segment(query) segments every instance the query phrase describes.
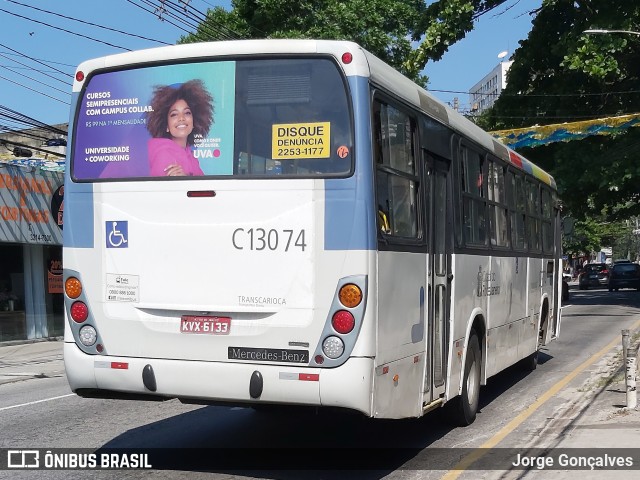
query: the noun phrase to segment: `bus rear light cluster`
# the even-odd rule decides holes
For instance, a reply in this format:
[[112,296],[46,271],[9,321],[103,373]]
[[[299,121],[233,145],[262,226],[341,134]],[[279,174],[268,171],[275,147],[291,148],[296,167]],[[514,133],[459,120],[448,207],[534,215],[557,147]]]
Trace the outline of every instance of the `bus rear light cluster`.
[[336,290],[323,331],[316,349],[311,365],[333,367],[340,365],[347,360],[355,345],[364,315],[365,294],[367,282],[365,275],[357,275],[341,279]]
[[106,354],[105,348],[95,325],[95,322],[89,307],[89,303],[81,281],[78,272],[70,270],[65,270],[64,292],[65,296],[65,302],[69,325],[73,334],[77,346],[86,353],[91,354]]

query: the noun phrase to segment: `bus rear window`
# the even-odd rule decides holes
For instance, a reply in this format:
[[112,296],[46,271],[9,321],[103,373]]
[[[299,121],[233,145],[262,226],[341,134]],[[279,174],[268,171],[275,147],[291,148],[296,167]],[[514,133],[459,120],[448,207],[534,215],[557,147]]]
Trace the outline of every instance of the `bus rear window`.
[[271,59],[174,64],[96,73],[89,79],[80,99],[76,115],[71,171],[74,181],[157,179],[188,176],[195,178],[219,177],[248,178],[281,177],[328,177],[349,175],[352,167],[353,137],[350,109],[345,81],[333,61],[327,58],[308,59]]

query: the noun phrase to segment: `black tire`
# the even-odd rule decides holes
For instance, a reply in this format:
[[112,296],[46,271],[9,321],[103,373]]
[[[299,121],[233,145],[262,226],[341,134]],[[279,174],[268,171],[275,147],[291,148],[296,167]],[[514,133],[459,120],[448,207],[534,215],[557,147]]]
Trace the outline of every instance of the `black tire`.
[[462,381],[463,385],[461,394],[452,401],[450,415],[453,423],[458,426],[468,426],[474,422],[478,410],[481,376],[481,354],[478,337],[473,329],[469,339]]
[[545,304],[545,306],[543,309],[542,318],[539,332],[537,342],[536,351],[521,360],[519,364],[523,370],[528,371],[533,371],[537,368],[539,357],[539,352],[543,345],[545,330],[548,318],[548,309]]
[[537,349],[536,351],[523,359],[521,361],[520,365],[524,371],[533,371],[537,368],[539,356],[539,352]]

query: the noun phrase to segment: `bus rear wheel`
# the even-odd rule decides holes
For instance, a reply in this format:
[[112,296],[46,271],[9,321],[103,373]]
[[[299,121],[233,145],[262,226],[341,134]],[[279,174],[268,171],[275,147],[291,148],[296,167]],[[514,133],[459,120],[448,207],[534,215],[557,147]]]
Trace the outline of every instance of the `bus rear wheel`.
[[481,354],[478,337],[475,331],[472,331],[469,340],[464,369],[462,393],[453,400],[451,412],[452,421],[459,426],[468,426],[474,422],[478,410],[481,378]]

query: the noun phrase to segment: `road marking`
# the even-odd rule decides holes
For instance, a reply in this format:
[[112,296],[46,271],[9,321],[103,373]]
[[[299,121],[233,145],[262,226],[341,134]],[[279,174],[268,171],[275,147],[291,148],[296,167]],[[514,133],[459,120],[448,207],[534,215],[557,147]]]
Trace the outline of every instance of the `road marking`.
[[[580,373],[598,360],[611,350],[615,345],[621,343],[620,337],[616,336],[611,342],[577,367],[566,376],[555,384],[526,409],[517,416],[500,430],[491,438],[481,445],[475,450],[464,457],[446,474],[440,480],[453,480],[459,477],[468,467],[488,453],[490,449],[499,444],[506,436],[512,432],[546,402],[559,392],[563,388]],[[629,329],[634,331],[640,327],[640,319]]]
[[0,411],[3,411],[15,408],[23,407],[45,402],[59,399],[71,396],[75,396],[75,393],[70,393],[72,394],[68,394],[49,398],[35,401],[22,404],[14,405],[0,408]]

